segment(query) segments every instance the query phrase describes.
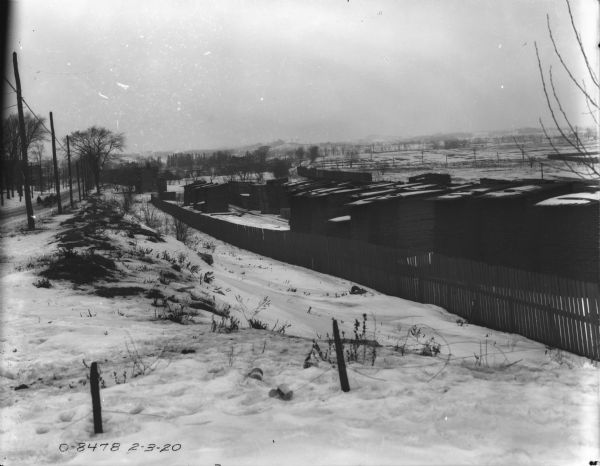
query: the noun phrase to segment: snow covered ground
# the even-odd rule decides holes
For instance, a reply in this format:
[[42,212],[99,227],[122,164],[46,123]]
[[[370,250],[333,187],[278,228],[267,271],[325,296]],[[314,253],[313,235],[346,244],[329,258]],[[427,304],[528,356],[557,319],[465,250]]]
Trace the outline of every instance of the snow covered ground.
[[289,225],[288,221],[277,215],[271,214],[261,214],[260,212],[254,213],[250,211],[248,212],[244,212],[240,211],[240,212],[228,214],[206,214],[206,215],[224,220],[233,223],[242,225],[253,226],[271,230],[276,230],[289,231]]
[[[0,464],[7,465],[45,464],[244,465],[268,464],[317,465],[482,464],[583,465],[600,458],[600,373],[596,363],[517,336],[468,324],[436,306],[415,303],[369,290],[362,296],[348,293],[353,283],[249,253],[198,232],[185,245],[171,237],[157,243],[147,234],[132,234],[106,227],[101,232],[114,249],[101,252],[115,261],[118,282],[78,283],[50,278],[51,288],[33,286],[59,250],[55,235],[69,226],[60,224],[74,215],[53,216],[34,233],[4,235],[0,284],[2,290],[0,388]],[[347,364],[351,392],[341,392],[336,367],[313,355],[311,367],[303,368],[316,338],[322,351],[327,351],[332,318],[338,319],[347,339],[352,337],[355,318],[362,324],[366,313],[366,338],[378,340],[380,347],[358,346],[358,361]],[[104,433],[94,436],[87,374],[90,362],[97,361],[105,384],[101,391]],[[99,296],[97,291],[127,286],[160,291],[172,309],[186,310],[184,325],[161,317],[168,311],[144,292],[116,297]],[[213,300],[217,309],[230,311],[240,322],[239,332],[212,332],[222,318],[191,307],[199,298]],[[267,324],[269,329],[291,324],[283,332],[249,329],[246,319],[253,316]],[[269,396],[270,390],[286,383],[294,394],[289,402]],[[265,373],[262,381],[246,377],[257,366]],[[436,356],[421,355],[427,344],[440,348]],[[209,266],[195,252],[212,253],[215,262]]]

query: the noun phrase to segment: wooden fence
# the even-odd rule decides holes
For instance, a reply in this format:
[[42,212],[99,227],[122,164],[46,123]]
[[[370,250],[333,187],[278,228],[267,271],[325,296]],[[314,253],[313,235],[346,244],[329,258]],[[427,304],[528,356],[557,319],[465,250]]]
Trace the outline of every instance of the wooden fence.
[[154,205],[190,226],[235,246],[282,261],[340,277],[374,288],[384,293],[419,302],[435,304],[475,324],[502,331],[516,333],[553,347],[563,349],[596,360],[600,360],[600,292],[598,284],[585,282],[445,256],[433,253],[417,254],[354,240],[288,231],[271,230],[236,224],[188,210],[153,197],[152,201]]

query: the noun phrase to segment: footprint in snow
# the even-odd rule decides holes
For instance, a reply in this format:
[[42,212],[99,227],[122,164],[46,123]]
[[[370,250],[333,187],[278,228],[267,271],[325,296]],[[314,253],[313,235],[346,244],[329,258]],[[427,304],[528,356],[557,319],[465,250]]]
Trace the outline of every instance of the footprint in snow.
[[68,411],[61,413],[59,416],[59,420],[62,422],[70,422],[73,418],[75,413],[73,412],[75,411]]

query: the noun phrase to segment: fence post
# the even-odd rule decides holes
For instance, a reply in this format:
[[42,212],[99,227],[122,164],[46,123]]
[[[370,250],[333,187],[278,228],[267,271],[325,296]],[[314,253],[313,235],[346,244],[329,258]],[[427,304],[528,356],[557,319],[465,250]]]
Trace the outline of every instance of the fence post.
[[511,333],[517,333],[517,328],[515,314],[514,303],[513,301],[510,297],[508,301],[509,305],[510,326],[510,329],[509,329]]
[[477,325],[481,325],[480,319],[479,316],[479,306],[477,301],[477,297],[473,296],[471,302],[471,307],[469,320],[472,324]]
[[417,273],[418,293],[418,302],[423,303],[425,303],[425,296],[424,283],[423,274],[422,270],[419,269]]
[[345,364],[343,348],[343,344],[340,338],[338,326],[337,321],[333,318],[333,332],[335,344],[337,361],[338,368],[341,387],[342,391],[345,392],[351,391],[350,390]]
[[101,406],[99,384],[99,375],[97,366],[97,362],[92,362],[90,370],[90,384],[92,400],[94,431],[96,434],[103,433],[102,425]]

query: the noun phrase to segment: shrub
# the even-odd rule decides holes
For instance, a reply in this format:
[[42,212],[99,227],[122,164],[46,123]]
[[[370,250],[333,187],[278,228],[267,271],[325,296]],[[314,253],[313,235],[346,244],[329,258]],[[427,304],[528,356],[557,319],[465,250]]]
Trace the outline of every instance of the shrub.
[[123,213],[129,213],[131,210],[133,204],[134,198],[134,196],[133,192],[129,190],[125,190],[122,194],[123,194],[123,199],[120,203],[120,207]]
[[140,220],[141,220],[149,227],[155,229],[159,229],[161,226],[161,222],[159,217],[158,217],[156,208],[149,202],[145,201],[142,206],[141,211],[141,216]]
[[239,330],[239,320],[232,316],[228,315],[226,316],[222,316],[220,322],[217,322],[213,315],[211,325],[211,331],[217,333],[230,333],[235,332]]
[[49,288],[52,286],[50,282],[47,278],[42,278],[33,283],[37,288]]
[[236,295],[236,300],[245,319],[248,323],[250,327],[263,330],[268,329],[267,324],[261,321],[256,317],[261,311],[265,309],[269,306],[271,302],[268,296],[263,297],[257,304],[253,310],[249,310],[245,303],[243,299],[240,295]]
[[41,275],[49,279],[62,280],[68,280],[77,284],[88,284],[100,279],[108,279],[112,277],[116,270],[116,263],[111,259],[94,253],[92,248],[86,253],[80,254],[69,248],[61,248],[56,256],[50,261],[46,270],[42,271]]
[[247,321],[249,325],[249,327],[254,329],[265,330],[268,328],[267,324],[263,322],[256,318],[251,318]]
[[180,303],[172,307],[167,300],[163,301],[167,310],[158,318],[181,324],[188,324],[191,320],[192,314],[186,310],[186,304]]
[[207,240],[202,243],[202,247],[212,252],[216,249],[216,246],[214,242],[210,241]]
[[173,228],[175,232],[175,236],[177,240],[185,244],[189,239],[190,227],[184,222],[178,219],[173,219]]
[[424,328],[418,325],[413,325],[407,332],[405,340],[403,344],[397,343],[394,349],[404,355],[407,353],[411,353],[425,356],[434,357],[441,353],[441,344],[435,340],[435,336],[428,334]]

